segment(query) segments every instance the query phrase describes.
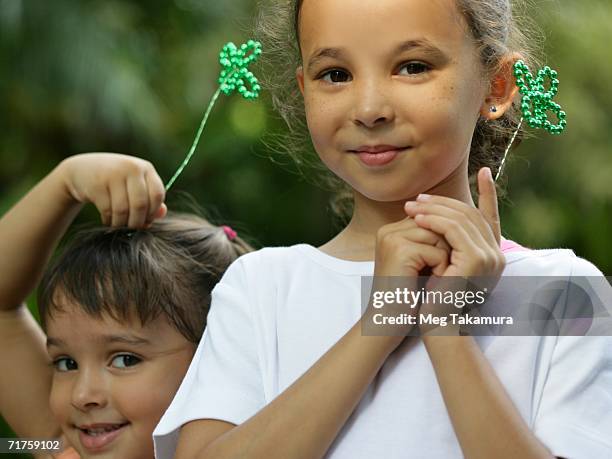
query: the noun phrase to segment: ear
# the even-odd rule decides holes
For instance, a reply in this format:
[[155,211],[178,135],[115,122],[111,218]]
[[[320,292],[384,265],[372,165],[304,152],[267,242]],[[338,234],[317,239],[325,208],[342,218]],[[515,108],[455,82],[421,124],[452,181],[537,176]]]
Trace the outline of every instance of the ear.
[[[492,120],[500,118],[511,106],[518,92],[514,72],[514,63],[523,57],[517,53],[511,53],[502,62],[500,69],[492,78],[489,91],[480,111],[481,116],[488,120]],[[491,112],[491,107],[495,107],[497,112]]]
[[300,91],[304,96],[304,75],[303,68],[304,67],[300,66],[296,69],[296,77]]

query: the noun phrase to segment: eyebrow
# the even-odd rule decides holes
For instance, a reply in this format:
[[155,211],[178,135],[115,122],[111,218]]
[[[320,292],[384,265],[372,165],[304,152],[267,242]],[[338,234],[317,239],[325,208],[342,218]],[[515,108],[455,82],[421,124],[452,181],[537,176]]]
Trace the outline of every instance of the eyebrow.
[[151,341],[141,337],[134,335],[106,335],[102,337],[102,341],[109,343],[118,343],[134,345],[150,345]]
[[66,343],[62,340],[57,338],[49,337],[47,337],[46,343],[46,347],[56,346],[57,347],[64,345]]
[[[105,343],[110,344],[116,343],[133,345],[137,346],[150,345],[151,341],[141,337],[133,335],[105,335],[101,337],[101,341]],[[51,337],[47,337],[46,346],[49,347],[54,346],[59,347],[65,345],[65,341],[58,338]]]
[[[423,39],[413,39],[402,42],[393,50],[393,54],[397,54],[415,49],[420,49],[431,57],[446,60],[447,58],[446,54],[427,39],[421,38]],[[309,60],[307,68],[309,72],[317,63],[326,58],[337,59],[343,57],[345,52],[343,48],[328,48],[321,48],[314,52]]]

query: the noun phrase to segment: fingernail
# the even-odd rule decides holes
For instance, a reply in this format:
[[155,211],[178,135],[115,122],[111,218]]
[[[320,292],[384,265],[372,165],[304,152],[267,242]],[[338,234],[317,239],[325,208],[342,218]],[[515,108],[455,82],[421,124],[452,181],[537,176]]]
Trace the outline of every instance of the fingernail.
[[417,206],[417,203],[413,201],[408,201],[407,203],[406,201],[405,207],[409,208],[413,208]]
[[491,169],[487,167],[486,169],[485,167],[486,173],[485,171],[486,177],[490,180],[492,180],[492,174]]
[[426,201],[430,199],[431,197],[430,195],[426,194],[421,194],[417,197],[417,201]]

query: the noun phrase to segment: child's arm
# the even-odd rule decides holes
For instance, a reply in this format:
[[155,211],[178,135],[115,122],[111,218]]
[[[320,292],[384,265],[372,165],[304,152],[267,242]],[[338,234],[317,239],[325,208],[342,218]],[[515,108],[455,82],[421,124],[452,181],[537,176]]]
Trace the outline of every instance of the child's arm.
[[490,364],[484,356],[473,337],[425,336],[424,342],[434,368],[436,375],[450,418],[466,459],[487,458],[515,458],[552,459],[552,455],[530,430],[509,397]]
[[59,430],[49,411],[49,393],[51,385],[52,368],[49,364],[45,346],[46,339],[43,332],[23,303],[39,281],[43,270],[59,240],[85,203],[92,202],[98,207],[105,222],[118,226],[128,224],[133,227],[143,226],[147,220],[151,221],[159,210],[164,197],[164,188],[154,169],[148,162],[128,156],[109,154],[85,154],[68,158],[39,183],[0,220],[0,366],[0,412],[19,436],[50,438],[59,434]]
[[[511,400],[488,361],[472,337],[446,336],[424,336],[423,340],[434,369],[451,421],[464,455],[468,459],[504,458],[551,459],[552,455],[530,430]],[[422,227],[432,230],[443,236],[454,249],[448,272],[453,276],[499,278],[505,266],[505,260],[499,248],[500,233],[496,191],[490,174],[480,171],[478,179],[480,193],[479,206],[480,212],[466,208],[464,204],[444,198],[435,197],[415,205],[408,213],[422,215],[416,219]]]
[[252,459],[277,457],[285,459],[310,458],[322,458],[325,454],[390,353],[403,341],[403,337],[385,337],[363,336],[361,320],[298,380],[257,414],[239,426],[216,420],[200,420],[189,423],[181,428],[175,459],[224,459],[237,458]]

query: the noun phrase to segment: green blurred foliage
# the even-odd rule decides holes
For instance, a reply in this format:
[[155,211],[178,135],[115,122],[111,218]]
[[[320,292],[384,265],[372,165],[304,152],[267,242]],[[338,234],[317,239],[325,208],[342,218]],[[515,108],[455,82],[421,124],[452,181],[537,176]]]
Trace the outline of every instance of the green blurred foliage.
[[[167,181],[186,154],[205,108],[216,87],[218,53],[225,41],[245,42],[247,29],[255,13],[255,0],[158,0],[142,1],[0,0],[0,210],[2,214],[65,157],[90,150],[128,153],[149,159]],[[609,42],[612,4],[607,0],[537,0],[532,13],[546,36],[547,63],[559,70],[561,83],[558,100],[568,114],[568,130],[558,138],[542,133],[520,146],[507,170],[509,197],[500,204],[505,235],[529,247],[569,247],[612,275],[612,239],[609,231],[612,207],[612,93],[607,86],[612,78]],[[171,205],[181,190],[190,192],[217,223],[228,223],[249,236],[256,246],[326,242],[338,229],[330,217],[329,194],[310,185],[305,179],[271,161],[261,140],[262,135],[282,128],[265,98],[253,103],[222,97],[212,114],[197,154],[168,197]],[[98,219],[95,209],[88,206],[76,222]],[[0,437],[10,434],[0,425]]]

